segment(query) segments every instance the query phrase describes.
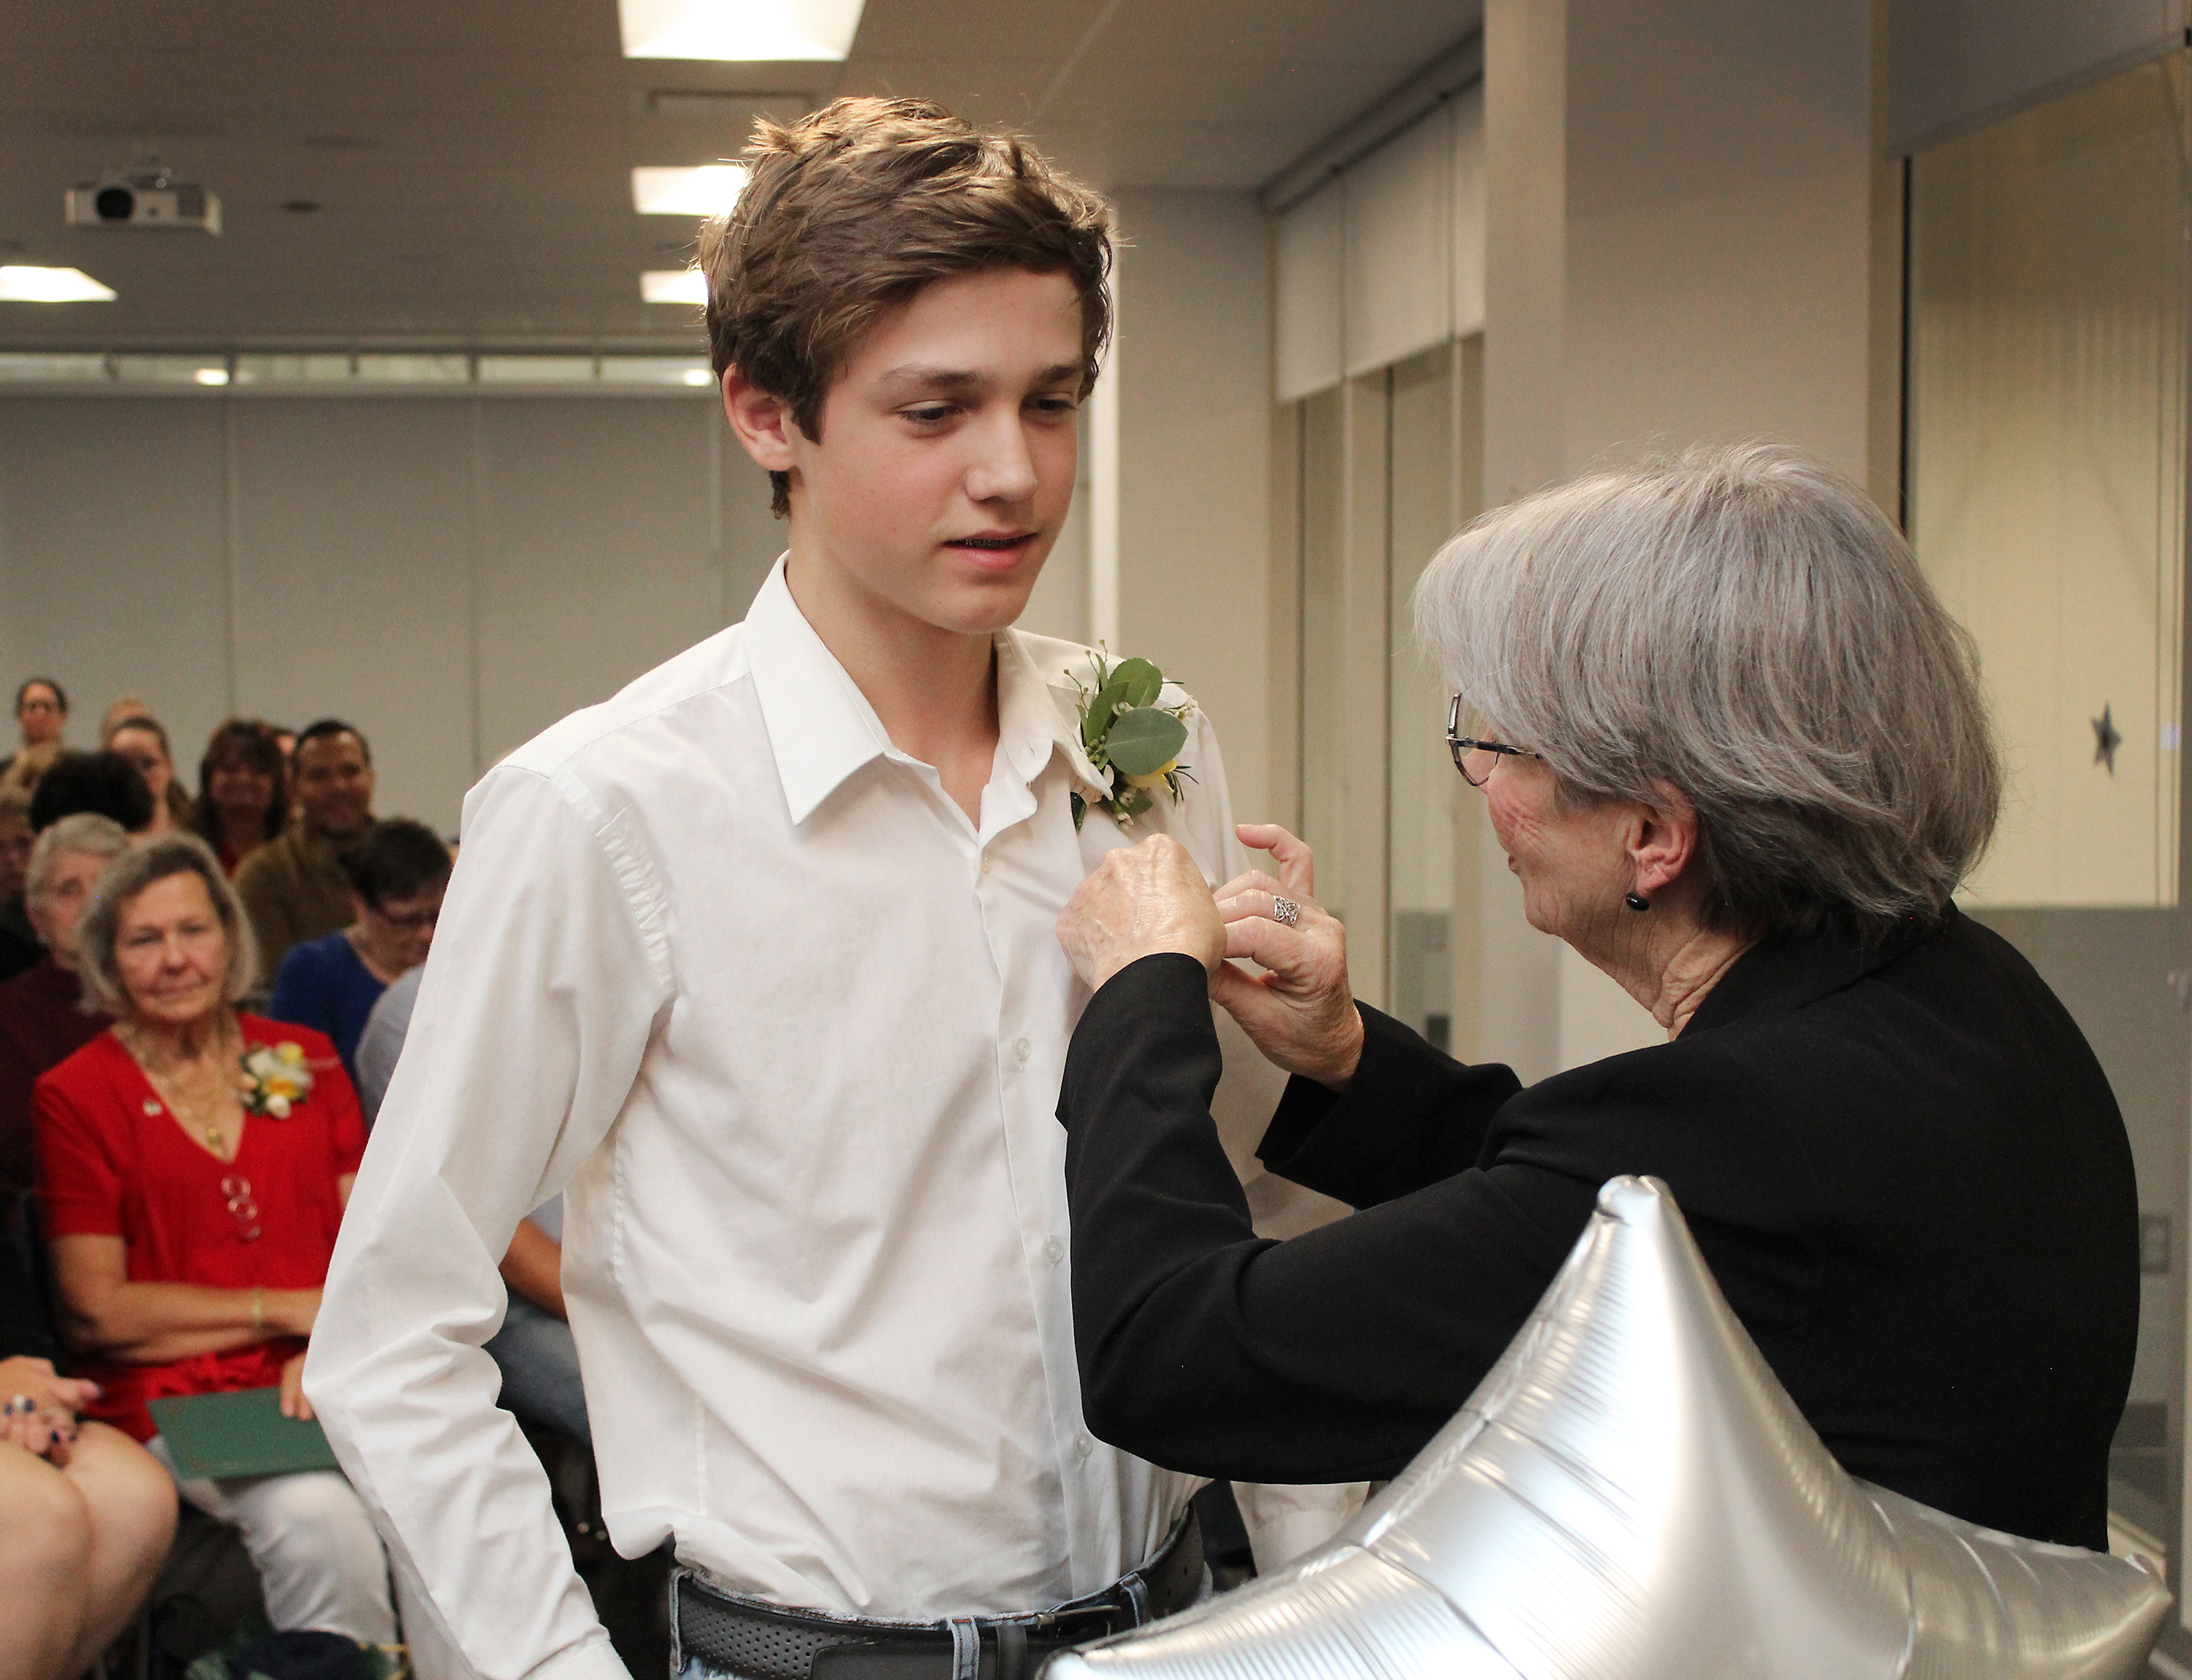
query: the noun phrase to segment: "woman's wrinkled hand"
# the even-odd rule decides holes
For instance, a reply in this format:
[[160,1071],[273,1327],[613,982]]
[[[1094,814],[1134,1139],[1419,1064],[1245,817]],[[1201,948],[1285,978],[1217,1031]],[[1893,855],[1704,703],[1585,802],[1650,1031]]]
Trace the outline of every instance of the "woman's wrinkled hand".
[[311,1420],[315,1414],[303,1388],[303,1375],[306,1356],[300,1352],[286,1362],[282,1369],[279,1387],[279,1403],[283,1416],[305,1420]]
[[57,1467],[66,1467],[78,1432],[77,1413],[100,1396],[96,1383],[60,1377],[45,1359],[16,1357],[0,1361],[0,1437],[49,1460]]
[[[1276,825],[1242,825],[1236,831],[1244,844],[1270,853],[1279,877],[1256,870],[1225,884],[1216,897],[1225,925],[1227,957],[1253,960],[1265,972],[1255,974],[1229,962],[1213,974],[1212,997],[1235,1018],[1262,1054],[1280,1067],[1339,1091],[1351,1080],[1361,1056],[1364,1030],[1348,983],[1344,928],[1314,900],[1314,854],[1306,843]],[[1283,898],[1297,907],[1293,926],[1277,919],[1278,901]]]
[[1227,948],[1227,934],[1207,883],[1186,849],[1167,835],[1156,834],[1131,848],[1112,850],[1082,883],[1058,922],[1058,937],[1083,980],[1096,990],[1131,963],[1150,955],[1172,951],[1193,957],[1208,970],[1219,968]]

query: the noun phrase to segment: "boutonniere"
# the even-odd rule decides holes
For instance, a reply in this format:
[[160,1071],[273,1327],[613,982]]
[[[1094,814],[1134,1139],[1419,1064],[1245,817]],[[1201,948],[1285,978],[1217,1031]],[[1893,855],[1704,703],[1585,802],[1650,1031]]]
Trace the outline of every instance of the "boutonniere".
[[[1112,667],[1101,650],[1095,656],[1093,689],[1073,678],[1080,697],[1080,737],[1091,763],[1111,791],[1093,803],[1123,829],[1152,808],[1156,789],[1165,788],[1176,803],[1182,797],[1181,778],[1194,779],[1177,760],[1188,736],[1184,719],[1193,708],[1190,703],[1165,709],[1156,705],[1166,678],[1153,663],[1134,657]],[[1070,798],[1076,831],[1082,826],[1089,802],[1076,791]]]
[[294,1104],[304,1100],[312,1088],[315,1077],[307,1067],[302,1047],[293,1041],[272,1046],[260,1045],[248,1048],[242,1058],[242,1101],[248,1113],[286,1119]]

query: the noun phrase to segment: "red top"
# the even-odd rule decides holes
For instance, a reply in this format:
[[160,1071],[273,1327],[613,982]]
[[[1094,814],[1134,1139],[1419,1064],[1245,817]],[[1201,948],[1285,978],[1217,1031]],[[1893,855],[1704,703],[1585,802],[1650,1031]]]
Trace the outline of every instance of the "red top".
[[[297,1289],[323,1286],[341,1218],[335,1180],[358,1169],[366,1138],[358,1102],[329,1040],[309,1028],[239,1014],[246,1049],[294,1043],[302,1047],[314,1083],[286,1117],[248,1113],[236,1158],[222,1162],[186,1133],[120,1042],[105,1031],[37,1081],[33,1112],[50,1234],[121,1235],[127,1244],[127,1275],[132,1282],[179,1282],[227,1289]],[[145,1441],[157,1432],[145,1403],[151,1398],[276,1386],[283,1364],[305,1346],[301,1339],[279,1339],[158,1364],[98,1363],[82,1371],[102,1385],[103,1397],[88,1413]]]

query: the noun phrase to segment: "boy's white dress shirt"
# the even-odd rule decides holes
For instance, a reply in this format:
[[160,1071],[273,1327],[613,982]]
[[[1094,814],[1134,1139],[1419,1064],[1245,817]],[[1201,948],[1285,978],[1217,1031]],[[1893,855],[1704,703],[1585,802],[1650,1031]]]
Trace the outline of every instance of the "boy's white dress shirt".
[[[1094,809],[1076,834],[1068,794],[1093,793],[1069,673],[1090,680],[1087,650],[1011,631],[996,637],[1001,739],[977,826],[946,795],[935,772],[893,749],[870,706],[797,609],[778,564],[747,618],[516,751],[468,797],[461,851],[408,1040],[345,1220],[309,1361],[307,1388],[345,1466],[476,1670],[491,1678],[622,1673],[570,1564],[542,1474],[512,1420],[494,1408],[497,1372],[481,1348],[502,1318],[498,1263],[521,1216],[560,1190],[568,1198],[562,1279],[583,1365],[610,1534],[628,1556],[676,1534],[680,1557],[732,1589],[791,1604],[892,1619],[1028,1610],[1099,1590],[1152,1553],[1196,1484],[1092,1439],[1080,1414],[1057,1096],[1070,1033],[1087,997],[1054,937],[1058,912],[1104,851],[1168,829],[1217,883],[1242,869],[1214,735],[1198,711],[1180,758],[1196,780],[1127,834]],[[1246,1162],[1283,1081],[1223,1021],[1232,1051],[1220,1114],[1236,1160]]]

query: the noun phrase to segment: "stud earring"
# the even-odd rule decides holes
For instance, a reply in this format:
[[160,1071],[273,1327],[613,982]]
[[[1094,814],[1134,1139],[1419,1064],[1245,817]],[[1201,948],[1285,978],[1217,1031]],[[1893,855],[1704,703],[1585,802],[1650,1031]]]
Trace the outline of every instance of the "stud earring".
[[1625,894],[1624,901],[1628,908],[1634,911],[1643,912],[1650,908],[1650,902],[1639,894],[1632,890]]

